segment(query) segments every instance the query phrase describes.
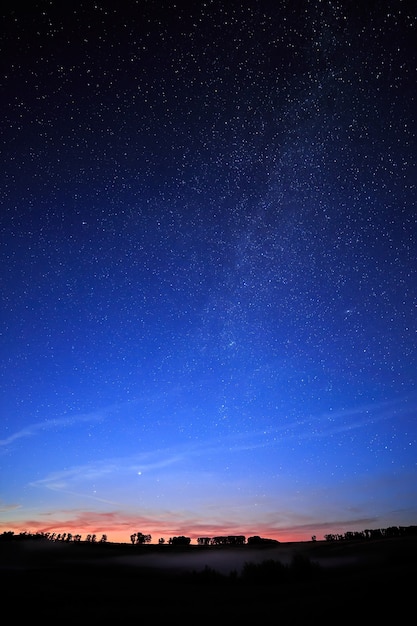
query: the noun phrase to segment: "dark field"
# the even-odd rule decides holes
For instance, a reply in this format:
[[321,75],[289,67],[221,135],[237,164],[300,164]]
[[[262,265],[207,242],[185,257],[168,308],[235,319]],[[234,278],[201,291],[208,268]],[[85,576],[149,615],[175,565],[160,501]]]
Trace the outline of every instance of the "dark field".
[[216,620],[217,624],[372,624],[391,622],[399,625],[413,623],[415,611],[414,591],[416,580],[417,537],[397,537],[372,541],[283,543],[275,547],[261,547],[139,546],[119,544],[61,544],[50,542],[4,542],[0,547],[2,614],[8,616],[8,622],[25,623],[36,620],[41,624],[163,624],[176,619],[183,624],[199,624]]

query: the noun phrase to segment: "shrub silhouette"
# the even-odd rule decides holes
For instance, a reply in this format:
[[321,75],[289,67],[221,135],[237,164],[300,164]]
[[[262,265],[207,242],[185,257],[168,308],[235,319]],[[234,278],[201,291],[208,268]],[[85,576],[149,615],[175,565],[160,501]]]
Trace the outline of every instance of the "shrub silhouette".
[[309,557],[305,555],[300,553],[296,553],[293,557],[290,566],[290,570],[292,578],[299,580],[306,580],[310,579],[317,574],[320,569],[320,567],[318,563],[312,561]]
[[279,561],[270,559],[258,563],[246,562],[242,570],[241,577],[243,581],[250,582],[266,583],[267,582],[283,582],[288,580],[288,567],[283,564]]
[[293,556],[292,562],[288,565],[285,565],[279,561],[271,559],[265,560],[260,563],[246,562],[242,570],[241,577],[242,581],[257,583],[280,583],[292,581],[296,581],[309,580],[321,570],[320,566],[316,563],[311,561],[309,557],[299,553]]
[[221,583],[225,581],[225,576],[221,573],[213,568],[206,565],[202,571],[198,571],[193,570],[189,578],[194,582],[202,583],[204,584],[208,583],[210,584]]

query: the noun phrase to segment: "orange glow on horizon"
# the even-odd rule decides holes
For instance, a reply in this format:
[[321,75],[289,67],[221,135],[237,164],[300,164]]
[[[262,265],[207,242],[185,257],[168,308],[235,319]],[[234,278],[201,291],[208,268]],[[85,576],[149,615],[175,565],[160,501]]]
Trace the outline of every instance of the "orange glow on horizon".
[[32,521],[33,522],[6,525],[3,521],[0,525],[0,532],[13,531],[16,535],[23,532],[32,533],[54,533],[58,534],[71,533],[73,536],[79,534],[82,541],[86,540],[87,535],[96,535],[96,540],[100,541],[104,534],[107,538],[107,542],[131,544],[131,534],[138,532],[151,535],[151,544],[158,544],[161,537],[166,544],[170,538],[176,536],[185,536],[191,538],[191,544],[196,545],[198,537],[210,537],[234,535],[244,535],[247,541],[249,537],[256,536],[277,540],[282,543],[309,541],[315,533],[309,534],[305,529],[287,529],[280,531],[273,529],[260,528],[256,530],[245,531],[240,529],[236,530],[225,528],[203,529],[196,531],[187,531],[183,528],[171,531],[165,524],[158,528],[150,529],[138,523],[137,527],[125,527],[121,530],[120,525],[99,526],[93,525],[75,526],[73,522],[51,524],[47,525]]
[[312,537],[316,536],[318,540],[323,539],[325,534],[329,532],[334,533],[352,529],[352,523],[342,523],[320,522],[298,525],[294,519],[294,525],[278,528],[266,523],[239,525],[223,524],[219,521],[214,523],[192,519],[180,519],[172,514],[172,519],[155,520],[147,516],[115,511],[107,512],[63,510],[47,517],[48,521],[45,524],[45,519],[10,516],[9,520],[0,521],[0,532],[14,531],[16,535],[22,532],[34,533],[48,533],[80,535],[83,542],[90,535],[95,535],[98,542],[105,534],[108,542],[131,544],[131,535],[138,532],[151,536],[151,544],[157,544],[162,537],[166,543],[172,537],[184,536],[191,538],[191,544],[196,545],[198,537],[211,537],[237,535],[244,535],[247,541],[249,537],[256,536],[276,540],[283,543],[311,541]]

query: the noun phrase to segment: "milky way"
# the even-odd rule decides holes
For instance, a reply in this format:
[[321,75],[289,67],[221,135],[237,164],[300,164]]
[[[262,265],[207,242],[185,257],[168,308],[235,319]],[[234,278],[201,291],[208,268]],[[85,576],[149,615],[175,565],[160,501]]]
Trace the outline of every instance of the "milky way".
[[415,60],[416,17],[414,3],[402,2],[197,2],[141,2],[34,3],[24,9],[7,2],[2,12],[1,339],[1,495],[5,529],[101,531],[125,541],[136,530],[157,535],[252,532],[282,539],[354,529],[416,523],[416,361]]

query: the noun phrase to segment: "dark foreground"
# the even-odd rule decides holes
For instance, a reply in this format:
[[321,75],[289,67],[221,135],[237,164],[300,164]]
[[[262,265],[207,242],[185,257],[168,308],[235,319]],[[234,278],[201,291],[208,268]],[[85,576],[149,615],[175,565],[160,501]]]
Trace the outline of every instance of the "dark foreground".
[[[39,620],[39,624],[135,624],[158,625],[177,620],[183,624],[200,624],[215,620],[217,624],[349,624],[408,623],[415,610],[414,589],[417,570],[417,537],[400,537],[366,542],[308,542],[296,544],[282,544],[273,549],[248,550],[246,545],[236,548],[201,548],[197,546],[171,550],[169,546],[147,546],[137,547],[109,544],[102,546],[70,545],[18,545],[8,544],[0,546],[2,613],[15,623],[26,623]],[[211,565],[216,562],[222,565],[222,572]],[[230,565],[229,572],[225,566],[228,561]]]

